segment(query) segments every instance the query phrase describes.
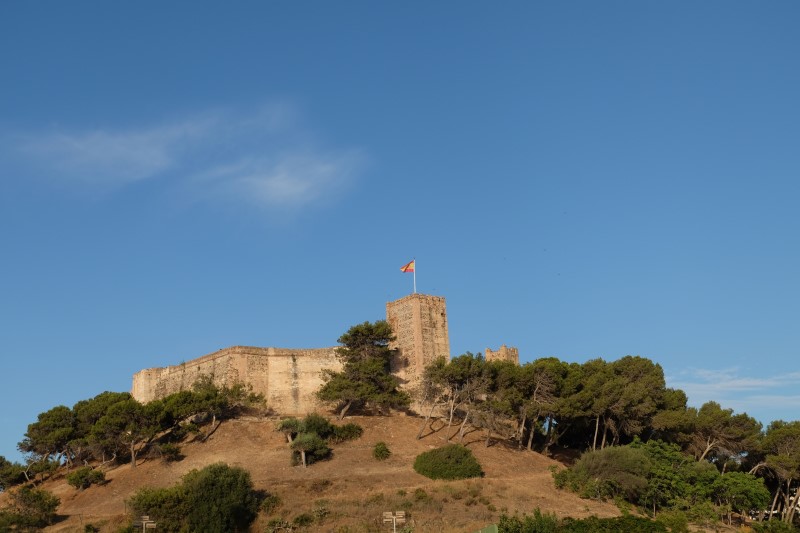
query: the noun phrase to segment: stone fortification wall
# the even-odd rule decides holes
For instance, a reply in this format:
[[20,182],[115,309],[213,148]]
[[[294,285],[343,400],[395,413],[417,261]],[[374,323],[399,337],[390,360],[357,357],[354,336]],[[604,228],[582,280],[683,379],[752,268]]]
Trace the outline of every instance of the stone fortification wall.
[[302,415],[321,408],[313,393],[322,385],[322,369],[341,370],[341,364],[336,356],[335,348],[309,349],[292,349],[233,346],[175,366],[146,369],[134,374],[131,395],[140,402],[147,402],[183,390],[190,389],[198,378],[205,375],[211,376],[215,384],[220,386],[243,382],[252,386],[253,392],[263,394],[271,408],[282,414],[293,415]]
[[502,345],[497,351],[493,351],[487,347],[485,351],[485,357],[486,361],[510,361],[519,366],[519,353],[517,348],[513,347],[507,347],[506,345]]
[[413,294],[386,304],[387,320],[391,326],[396,337],[392,345],[399,353],[393,365],[393,372],[406,384],[411,387],[420,378],[425,368],[430,362],[439,357],[450,360],[450,353],[445,298],[431,295]]
[[[303,415],[323,408],[316,400],[315,393],[323,383],[322,370],[340,371],[343,365],[336,356],[336,348],[299,349],[266,348],[233,346],[175,366],[145,369],[133,376],[132,396],[140,402],[148,402],[191,387],[200,376],[211,376],[217,386],[230,385],[240,382],[251,385],[253,391],[264,395],[270,407],[279,413],[287,415]],[[413,294],[386,304],[387,320],[392,327],[396,338],[391,347],[397,349],[397,356],[392,363],[392,370],[406,389],[413,389],[418,382],[426,365],[438,357],[450,358],[445,298],[419,294]]]

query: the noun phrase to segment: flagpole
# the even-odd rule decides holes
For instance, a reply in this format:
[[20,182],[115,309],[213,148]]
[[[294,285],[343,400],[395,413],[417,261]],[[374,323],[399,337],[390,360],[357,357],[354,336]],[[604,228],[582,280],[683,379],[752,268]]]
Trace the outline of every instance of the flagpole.
[[413,281],[413,289],[415,295],[416,293],[416,261],[414,257],[414,262]]

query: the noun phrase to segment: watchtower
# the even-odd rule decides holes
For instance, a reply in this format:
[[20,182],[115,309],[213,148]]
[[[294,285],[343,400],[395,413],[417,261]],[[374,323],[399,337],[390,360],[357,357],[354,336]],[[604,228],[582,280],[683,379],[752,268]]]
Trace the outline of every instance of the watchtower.
[[392,370],[405,386],[412,385],[421,378],[425,367],[439,356],[449,361],[450,353],[445,298],[441,297],[414,293],[398,300],[386,304],[387,322],[391,325],[396,339],[390,346],[398,351]]

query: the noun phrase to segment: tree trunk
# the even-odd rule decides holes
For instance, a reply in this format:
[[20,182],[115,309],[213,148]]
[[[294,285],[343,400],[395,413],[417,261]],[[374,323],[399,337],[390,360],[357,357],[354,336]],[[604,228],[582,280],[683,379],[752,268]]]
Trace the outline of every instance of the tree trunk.
[[604,449],[606,442],[608,427],[605,417],[603,420],[603,431],[601,445],[601,450]]
[[532,446],[534,435],[534,430],[533,423],[530,431],[527,443],[527,447],[528,451],[532,451]]
[[431,408],[425,418],[416,438],[419,440],[422,438],[422,434],[429,421],[436,406],[436,402],[432,402]]
[[306,451],[301,449],[300,451],[302,463],[303,467],[305,468],[307,467],[306,460]]
[[558,432],[553,430],[553,420],[552,416],[548,416],[547,431],[546,436],[545,443],[542,450],[543,455],[549,456],[549,448],[555,443],[556,443],[559,437]]
[[782,491],[782,489],[780,483],[779,483],[771,506],[769,512],[768,520],[771,520],[772,517],[777,505],[779,497]]
[[527,413],[523,413],[523,416],[519,427],[518,436],[518,449],[521,450],[523,445],[523,441],[526,423],[527,423]]
[[596,450],[597,438],[598,437],[599,425],[600,416],[598,415],[596,418],[596,422],[595,426],[594,437],[592,447],[592,451]]
[[449,416],[447,430],[447,439],[448,443],[451,438],[450,432],[454,415],[454,413],[456,406],[455,400],[454,398],[450,400]]
[[467,422],[470,415],[470,411],[467,411],[467,412],[461,425],[459,433],[459,443],[463,442],[463,441],[465,426]]
[[130,445],[131,461],[131,468],[135,468],[136,466],[135,442],[133,440]]
[[706,447],[705,449],[698,460],[698,461],[702,461],[706,456],[713,448],[716,444],[716,443],[713,439],[709,438],[706,442]]
[[340,412],[338,419],[341,420],[344,418],[347,412],[351,406],[353,402],[352,400],[349,400]]
[[[796,510],[800,496],[800,488],[795,493],[794,497],[790,499],[790,503],[789,510],[787,516],[786,522],[790,524],[792,523]],[[791,480],[788,482],[791,483]]]

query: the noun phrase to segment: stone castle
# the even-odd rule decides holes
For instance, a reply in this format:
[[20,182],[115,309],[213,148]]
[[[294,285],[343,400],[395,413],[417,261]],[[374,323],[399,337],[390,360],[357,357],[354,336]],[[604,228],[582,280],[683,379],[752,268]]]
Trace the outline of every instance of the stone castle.
[[[198,378],[209,375],[218,387],[242,382],[250,385],[255,393],[263,394],[269,406],[277,412],[286,415],[303,415],[321,409],[315,393],[323,383],[322,370],[340,370],[342,366],[337,356],[337,347],[310,349],[265,348],[241,346],[233,346],[175,366],[145,369],[134,374],[131,394],[137,400],[144,403],[191,387]],[[422,376],[425,366],[438,357],[450,358],[448,331],[445,298],[415,293],[386,304],[386,320],[391,326],[396,338],[391,347],[397,350],[391,366],[392,371],[400,380],[403,387],[412,389]],[[518,350],[504,345],[496,352],[486,349],[486,360],[501,359],[518,362]]]

